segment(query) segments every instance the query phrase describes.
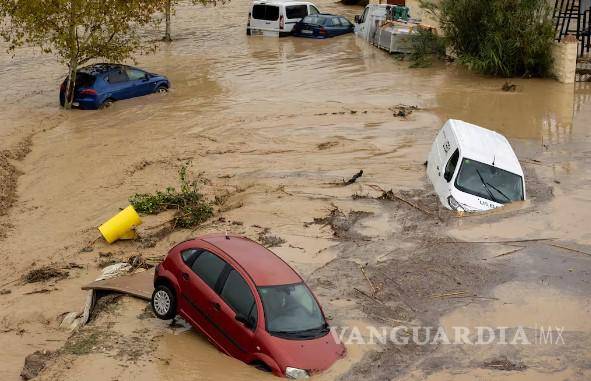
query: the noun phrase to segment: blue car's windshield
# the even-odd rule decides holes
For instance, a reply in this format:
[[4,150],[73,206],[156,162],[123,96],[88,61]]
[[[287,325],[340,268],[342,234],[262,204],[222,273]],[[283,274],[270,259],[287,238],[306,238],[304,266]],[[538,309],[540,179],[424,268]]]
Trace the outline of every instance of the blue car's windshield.
[[464,158],[463,160],[455,182],[456,188],[464,192],[478,196],[502,204],[523,200],[524,199],[523,184],[523,180],[521,176],[490,165],[473,160]]
[[323,336],[328,332],[328,327],[318,304],[306,286],[302,283],[298,284],[262,287],[258,288],[264,308],[267,331],[273,335],[289,338],[307,338]]

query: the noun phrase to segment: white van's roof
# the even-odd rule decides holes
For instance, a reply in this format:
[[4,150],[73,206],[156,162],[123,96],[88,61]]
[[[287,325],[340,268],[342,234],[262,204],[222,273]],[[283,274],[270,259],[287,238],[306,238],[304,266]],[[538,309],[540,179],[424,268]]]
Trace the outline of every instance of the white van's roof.
[[462,156],[474,160],[489,164],[497,167],[519,175],[523,177],[523,171],[516,155],[507,139],[502,135],[496,132],[459,120],[450,119],[446,122],[455,136]]
[[305,1],[282,0],[255,0],[254,2],[253,0],[253,5],[263,4],[274,5],[314,5],[313,3]]

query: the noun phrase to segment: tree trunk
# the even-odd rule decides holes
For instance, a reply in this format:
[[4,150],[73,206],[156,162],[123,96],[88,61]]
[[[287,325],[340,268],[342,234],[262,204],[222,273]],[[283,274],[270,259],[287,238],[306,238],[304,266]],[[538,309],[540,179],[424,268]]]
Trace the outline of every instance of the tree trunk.
[[68,65],[70,71],[66,85],[64,108],[70,110],[75,97],[75,91],[76,75],[78,64],[78,53],[77,45],[78,45],[76,29],[76,11],[74,1],[70,1],[70,15],[68,37],[69,53],[70,61]]
[[69,75],[68,80],[66,85],[65,100],[64,107],[69,110],[72,106],[74,100],[75,94],[75,88],[77,72],[78,62],[77,58],[71,58],[69,66]]
[[171,22],[172,4],[172,0],[167,0],[166,4],[165,17],[165,25],[166,23],[165,30],[165,35],[163,39],[164,41],[168,41],[168,42],[172,41],[171,32]]

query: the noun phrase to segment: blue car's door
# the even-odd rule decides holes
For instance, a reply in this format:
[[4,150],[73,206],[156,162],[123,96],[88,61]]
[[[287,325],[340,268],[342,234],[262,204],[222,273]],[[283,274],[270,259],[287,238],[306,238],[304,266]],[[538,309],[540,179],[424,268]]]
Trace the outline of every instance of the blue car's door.
[[131,83],[128,78],[126,70],[122,66],[111,70],[108,75],[107,79],[108,87],[108,92],[111,98],[115,100],[120,100],[127,99],[132,97]]
[[128,68],[127,73],[130,83],[132,93],[132,97],[142,96],[154,92],[154,84],[150,80],[149,75],[145,72],[141,70],[133,68]]
[[326,28],[331,36],[334,36],[339,35],[344,33],[344,28],[345,28],[341,23],[339,17],[331,17],[328,21],[326,27]]
[[350,21],[343,17],[339,17],[340,22],[343,27],[342,32],[342,34],[353,32],[354,28],[354,26]]

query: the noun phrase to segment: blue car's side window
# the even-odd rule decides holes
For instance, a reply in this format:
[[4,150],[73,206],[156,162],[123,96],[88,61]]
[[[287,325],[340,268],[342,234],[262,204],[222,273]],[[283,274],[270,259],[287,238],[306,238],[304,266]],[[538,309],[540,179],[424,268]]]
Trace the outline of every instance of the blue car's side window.
[[146,72],[136,69],[127,69],[127,74],[130,81],[134,81],[139,80],[146,78]]
[[109,73],[108,80],[109,84],[114,84],[126,82],[128,81],[128,77],[126,71],[122,69],[115,69]]

